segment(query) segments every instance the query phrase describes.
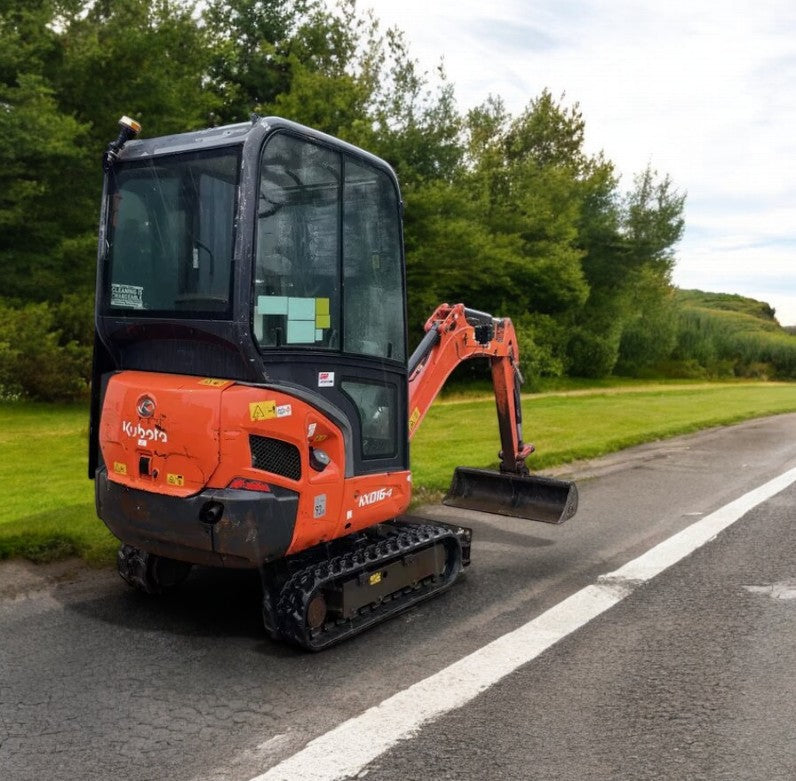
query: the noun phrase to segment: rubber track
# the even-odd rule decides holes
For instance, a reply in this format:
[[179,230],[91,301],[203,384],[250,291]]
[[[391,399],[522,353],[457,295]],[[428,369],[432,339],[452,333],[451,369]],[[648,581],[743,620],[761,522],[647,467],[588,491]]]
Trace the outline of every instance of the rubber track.
[[[293,574],[284,584],[279,595],[276,609],[280,636],[308,650],[320,650],[350,637],[448,588],[462,569],[461,541],[451,529],[431,524],[402,524],[384,524],[391,531],[385,538],[340,555],[311,564]],[[447,561],[444,575],[406,593],[402,590],[387,601],[371,605],[368,611],[354,619],[343,620],[313,632],[306,625],[305,617],[307,605],[316,591],[338,579],[347,579],[361,572],[366,572],[442,541],[454,559]]]

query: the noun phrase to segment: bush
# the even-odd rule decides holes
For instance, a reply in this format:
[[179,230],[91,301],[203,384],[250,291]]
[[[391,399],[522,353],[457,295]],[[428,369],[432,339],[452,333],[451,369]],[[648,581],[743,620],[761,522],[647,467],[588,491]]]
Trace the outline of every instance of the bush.
[[72,296],[57,304],[28,304],[19,308],[0,302],[0,397],[9,398],[20,396],[43,401],[71,401],[87,397],[90,378],[92,346],[86,340],[88,330],[85,326],[85,302],[78,303],[78,297]]
[[760,314],[724,309],[708,309],[686,305],[680,310],[679,317],[678,343],[672,358],[681,361],[696,361],[705,368],[710,376],[729,376],[791,379],[796,378],[796,338],[780,327],[767,314],[767,305],[763,305]]
[[567,331],[551,317],[542,313],[525,314],[513,319],[518,343],[521,370],[526,380],[525,390],[536,390],[538,385],[538,377],[559,377],[564,374],[565,364],[564,350]]
[[570,363],[570,374],[574,376],[593,378],[607,377],[613,370],[617,362],[619,351],[619,337],[611,334],[606,335],[589,331],[584,328],[576,328],[569,341],[568,348]]

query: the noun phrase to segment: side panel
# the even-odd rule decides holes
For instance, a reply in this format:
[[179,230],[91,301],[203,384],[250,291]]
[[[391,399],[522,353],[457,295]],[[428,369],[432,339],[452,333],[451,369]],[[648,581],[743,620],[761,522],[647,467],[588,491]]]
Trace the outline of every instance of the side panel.
[[[406,371],[401,367],[366,363],[331,354],[306,354],[294,353],[287,356],[270,353],[266,357],[269,362],[269,374],[277,384],[301,385],[307,392],[320,397],[337,409],[347,422],[352,432],[351,461],[354,466],[351,474],[362,475],[408,470],[409,459],[407,421],[408,417],[407,408]],[[365,385],[366,393],[356,393],[361,385]],[[387,398],[383,404],[378,397],[383,393]]]
[[354,440],[344,414],[320,396],[312,404],[312,395],[303,389],[235,384],[229,380],[127,371],[112,376],[107,384],[100,424],[100,444],[105,466],[96,471],[97,513],[121,540],[151,552],[192,562],[230,566],[253,566],[365,528],[403,513],[409,505],[411,484],[408,470],[355,477],[349,454]]
[[[405,512],[411,497],[410,473],[405,470],[359,477],[346,477],[347,443],[352,438],[315,406],[293,394],[274,388],[236,385],[225,390],[222,413],[221,456],[219,467],[209,483],[211,487],[223,487],[236,477],[260,480],[297,491],[299,495],[295,532],[288,553],[294,553],[312,546],[362,529]],[[274,443],[285,442],[298,453],[298,467],[286,464],[284,449]],[[312,450],[321,450],[328,458],[328,465],[320,471],[312,466]]]

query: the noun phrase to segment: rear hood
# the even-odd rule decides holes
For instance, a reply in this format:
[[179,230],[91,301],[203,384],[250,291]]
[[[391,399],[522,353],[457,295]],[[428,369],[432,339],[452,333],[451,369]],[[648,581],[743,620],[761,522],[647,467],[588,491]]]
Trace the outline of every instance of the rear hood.
[[175,496],[187,496],[201,491],[219,464],[219,438],[221,399],[224,389],[233,384],[232,381],[131,371],[125,371],[111,377],[106,390],[100,424],[100,441],[103,458],[110,479],[127,486]]

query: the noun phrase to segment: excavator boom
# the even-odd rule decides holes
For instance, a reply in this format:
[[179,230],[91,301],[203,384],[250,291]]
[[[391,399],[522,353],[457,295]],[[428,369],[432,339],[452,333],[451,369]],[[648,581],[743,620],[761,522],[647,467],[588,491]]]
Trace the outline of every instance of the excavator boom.
[[426,335],[409,361],[409,431],[412,438],[449,375],[463,360],[482,356],[490,361],[501,445],[499,471],[457,467],[444,503],[451,506],[552,523],[561,523],[574,515],[577,509],[577,490],[574,483],[530,475],[525,461],[535,448],[523,442],[520,390],[523,380],[520,371],[516,335],[510,318],[499,318],[464,306],[443,304],[437,308],[425,325]]

